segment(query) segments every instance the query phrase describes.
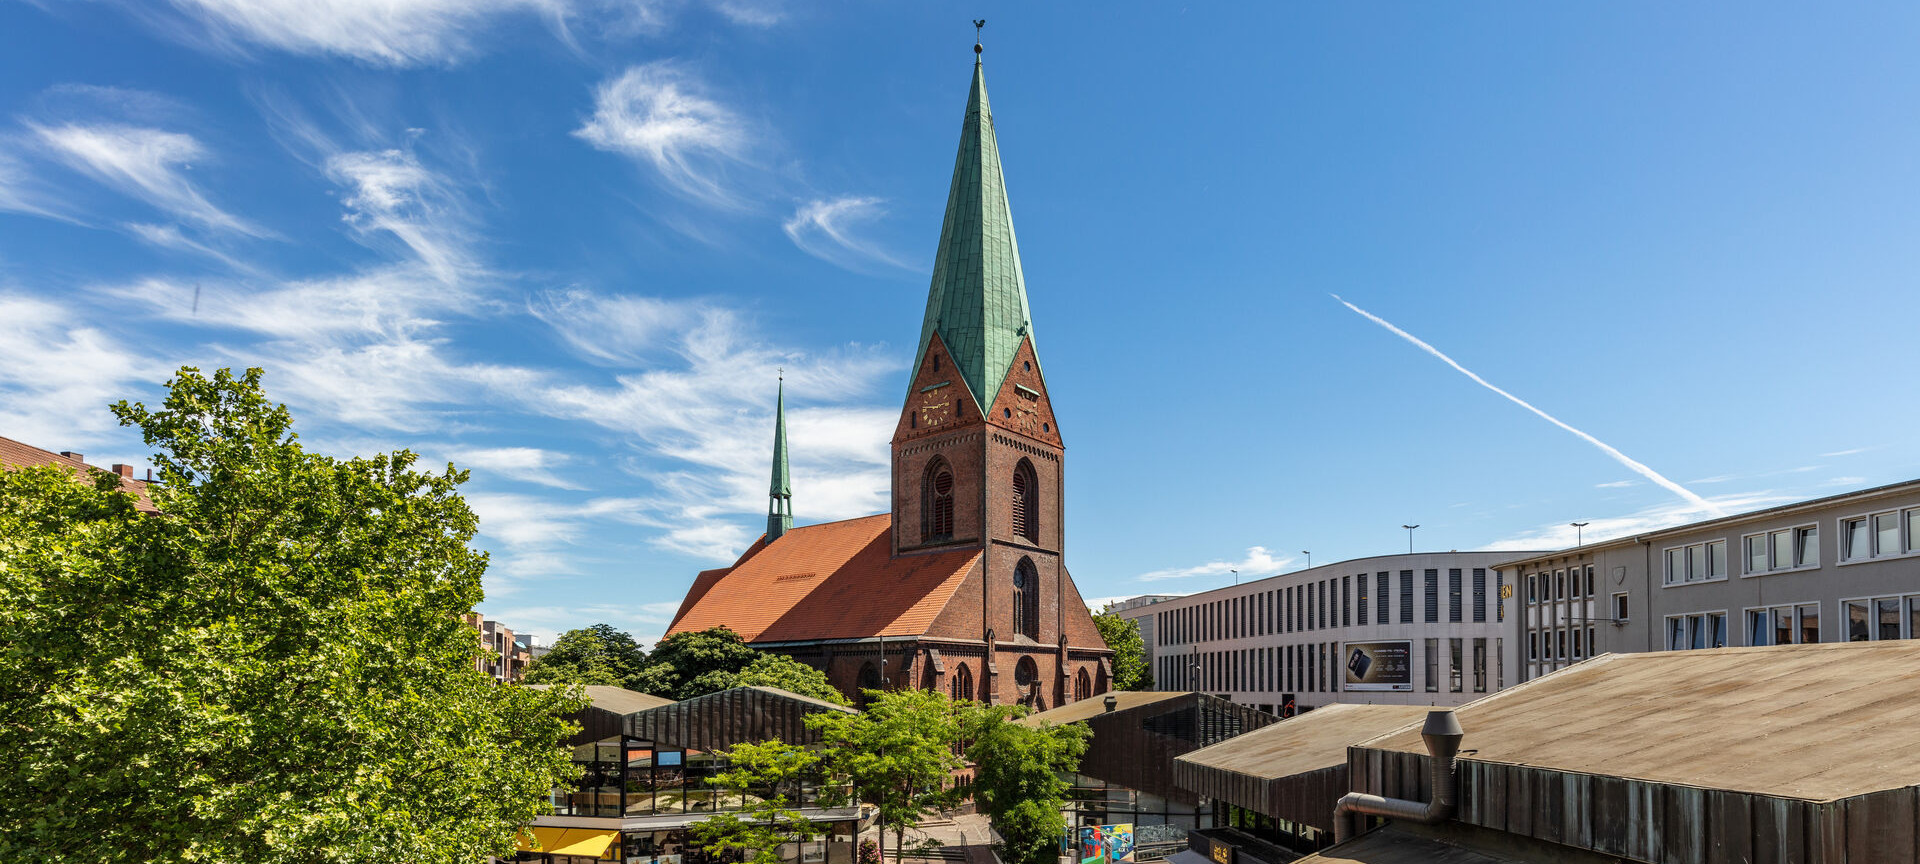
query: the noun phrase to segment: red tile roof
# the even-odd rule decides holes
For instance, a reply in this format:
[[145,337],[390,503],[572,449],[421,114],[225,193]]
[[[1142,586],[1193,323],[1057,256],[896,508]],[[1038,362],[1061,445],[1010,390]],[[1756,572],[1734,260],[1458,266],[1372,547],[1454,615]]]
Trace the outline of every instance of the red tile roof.
[[980,550],[972,549],[891,557],[891,515],[883,514],[843,521],[795,528],[774,543],[757,542],[730,568],[702,572],[689,592],[668,634],[728,626],[749,642],[778,642],[922,635],[979,560]]
[[[0,467],[26,467],[44,465],[60,465],[76,472],[85,471],[114,472],[88,465],[82,461],[36,447],[8,438],[0,437]],[[136,496],[136,508],[147,512],[158,512],[149,499],[146,481],[123,476],[122,483],[124,488]]]

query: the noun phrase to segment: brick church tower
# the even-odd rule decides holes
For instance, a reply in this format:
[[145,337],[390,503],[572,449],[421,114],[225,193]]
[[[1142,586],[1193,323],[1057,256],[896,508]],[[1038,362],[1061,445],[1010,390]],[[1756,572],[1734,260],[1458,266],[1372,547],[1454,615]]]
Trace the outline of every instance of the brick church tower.
[[1042,372],[981,63],[976,60],[927,303],[905,401],[892,440],[892,506],[890,514],[796,528],[791,526],[783,403],[778,422],[769,533],[731,567],[699,575],[669,633],[725,624],[762,649],[781,651],[822,668],[843,691],[908,686],[944,689],[957,697],[1048,708],[1109,690],[1110,655],[1064,565],[1063,442]]

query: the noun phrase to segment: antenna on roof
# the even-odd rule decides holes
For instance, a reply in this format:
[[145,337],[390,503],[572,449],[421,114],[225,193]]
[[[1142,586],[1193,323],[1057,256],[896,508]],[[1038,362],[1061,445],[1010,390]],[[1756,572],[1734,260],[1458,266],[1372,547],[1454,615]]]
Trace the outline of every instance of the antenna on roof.
[[985,19],[974,19],[973,23],[976,28],[976,43],[974,47],[976,55],[980,55],[983,50],[981,43],[981,31],[986,23]]

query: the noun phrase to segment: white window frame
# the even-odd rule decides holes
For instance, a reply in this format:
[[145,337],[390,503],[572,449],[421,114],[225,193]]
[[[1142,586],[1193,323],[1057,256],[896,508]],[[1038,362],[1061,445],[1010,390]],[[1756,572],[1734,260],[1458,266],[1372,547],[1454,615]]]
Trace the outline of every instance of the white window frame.
[[[1690,646],[1683,648],[1672,648],[1670,634],[1673,620],[1699,618],[1703,621],[1713,616],[1719,616],[1722,620],[1722,634],[1728,640],[1718,647],[1727,647],[1731,642],[1731,634],[1727,631],[1729,615],[1727,609],[1709,609],[1668,615],[1664,617],[1663,624],[1661,629],[1663,649],[1668,651],[1687,650],[1704,650],[1695,649]],[[1710,650],[1716,646],[1705,645],[1703,649]],[[1689,629],[1684,632],[1690,637],[1693,631]],[[1688,638],[1689,644],[1694,640]],[[1683,623],[1683,627],[1691,626]]]
[[1612,599],[1611,611],[1615,614],[1612,619],[1615,623],[1624,623],[1630,620],[1630,609],[1627,602],[1630,592],[1616,592],[1611,595]]
[[[1804,555],[1800,531],[1811,528],[1816,532],[1816,546],[1821,544],[1818,534],[1821,528],[1818,522],[1813,522],[1780,527],[1744,534],[1740,537],[1740,547],[1742,555],[1742,578],[1746,578],[1777,573],[1818,569],[1821,565],[1817,548],[1814,563],[1805,565],[1795,563]],[[1789,554],[1790,562],[1785,566],[1778,566],[1772,559],[1773,548],[1772,535],[1782,531],[1788,532],[1790,545]],[[1752,559],[1748,552],[1748,543],[1758,537],[1764,544],[1769,566],[1762,570],[1751,570]]]
[[[1835,521],[1837,539],[1836,560],[1842,565],[1856,564],[1871,561],[1920,555],[1920,538],[1912,536],[1910,512],[1920,511],[1920,506],[1908,506],[1904,505],[1838,517]],[[1901,548],[1891,552],[1885,552],[1875,548],[1863,556],[1848,556],[1845,527],[1850,522],[1863,519],[1866,523],[1868,544],[1878,547],[1879,534],[1873,524],[1877,517],[1891,515],[1895,520],[1895,533]]]
[[[1715,582],[1726,581],[1732,568],[1727,549],[1728,541],[1724,537],[1667,547],[1662,550],[1663,588],[1669,588]],[[1691,570],[1692,556],[1691,550],[1696,547],[1702,547],[1703,560],[1707,562],[1706,568],[1710,573],[1712,558],[1710,547],[1715,544],[1722,546],[1721,557],[1724,572],[1717,576],[1704,575],[1699,578],[1687,579],[1684,573],[1679,581],[1674,581],[1671,556],[1676,551],[1680,552],[1683,567]]]
[[[1800,610],[1804,607],[1815,607],[1819,619],[1823,637],[1826,613],[1822,602],[1818,600],[1808,600],[1800,602],[1780,602],[1742,608],[1741,622],[1746,645],[1754,647],[1768,647],[1784,643],[1768,641],[1764,646],[1757,645],[1752,641],[1749,620],[1752,613],[1764,611],[1770,614],[1773,610],[1785,608],[1792,612],[1792,630],[1795,642],[1786,644],[1810,644],[1801,640],[1803,625],[1800,618]],[[1769,619],[1769,639],[1771,639],[1771,619]]]
[[1880,641],[1877,617],[1878,601],[1892,599],[1896,601],[1900,632],[1899,640],[1916,638],[1911,626],[1914,615],[1908,611],[1910,604],[1920,603],[1920,593],[1904,592],[1840,598],[1836,614],[1840,637],[1836,641],[1850,641],[1850,620],[1847,614],[1848,606],[1853,603],[1867,603],[1869,612],[1869,641]]

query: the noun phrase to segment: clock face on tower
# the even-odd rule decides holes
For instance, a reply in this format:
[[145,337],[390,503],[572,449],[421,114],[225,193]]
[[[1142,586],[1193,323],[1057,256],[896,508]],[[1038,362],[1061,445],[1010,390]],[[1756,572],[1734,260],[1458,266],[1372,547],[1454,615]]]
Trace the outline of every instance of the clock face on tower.
[[919,425],[923,427],[938,426],[948,421],[952,415],[952,397],[948,388],[943,387],[928,393],[921,394],[919,402],[915,409],[918,416]]

